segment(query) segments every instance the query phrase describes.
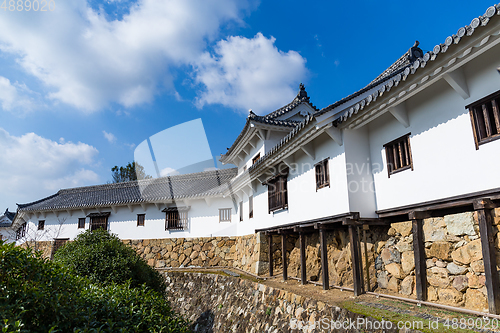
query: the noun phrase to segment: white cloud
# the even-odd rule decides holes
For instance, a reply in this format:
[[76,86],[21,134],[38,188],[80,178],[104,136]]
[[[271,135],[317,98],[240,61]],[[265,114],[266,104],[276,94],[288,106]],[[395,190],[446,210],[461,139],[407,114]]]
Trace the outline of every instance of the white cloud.
[[242,37],[231,37],[226,40],[219,41],[215,49],[215,56],[205,53],[195,65],[196,69],[195,80],[205,87],[197,101],[197,105],[201,107],[206,104],[221,104],[228,107],[239,109],[245,112],[252,108],[255,112],[266,113],[291,101],[295,95],[300,81],[308,74],[305,65],[306,61],[301,55],[294,51],[282,52],[274,45],[275,39],[265,37],[259,32],[254,38],[250,39]]
[[163,169],[160,171],[160,177],[162,177],[178,175],[181,174],[176,170],[172,168],[168,167]]
[[[120,20],[108,20],[107,16],[92,9],[85,0],[58,1],[55,11],[44,13],[30,11],[15,13],[0,11],[0,50],[14,56],[25,71],[40,80],[50,91],[48,97],[90,112],[104,107],[114,101],[126,107],[153,101],[154,95],[165,89],[175,90],[169,69],[195,62],[208,44],[216,38],[221,25],[227,22],[241,22],[242,11],[250,7],[248,1],[219,0],[215,1],[197,0],[141,0],[131,5],[130,12]],[[8,96],[1,100],[7,106],[10,100]]]
[[76,143],[66,142],[59,143],[42,137],[34,133],[28,133],[18,137],[11,135],[4,129],[0,128],[0,179],[0,204],[4,209],[8,207],[11,211],[16,209],[15,203],[25,203],[43,198],[54,193],[61,188],[65,188],[98,183],[99,179],[98,175],[90,169],[98,152],[96,148],[80,142]]
[[24,113],[33,109],[38,103],[34,97],[36,94],[29,89],[25,84],[21,84],[17,83],[12,84],[9,79],[8,79],[0,75],[0,105],[3,110],[8,111],[19,113],[19,112]]
[[103,130],[103,134],[106,140],[110,143],[112,143],[116,142],[117,138],[111,133],[109,133]]

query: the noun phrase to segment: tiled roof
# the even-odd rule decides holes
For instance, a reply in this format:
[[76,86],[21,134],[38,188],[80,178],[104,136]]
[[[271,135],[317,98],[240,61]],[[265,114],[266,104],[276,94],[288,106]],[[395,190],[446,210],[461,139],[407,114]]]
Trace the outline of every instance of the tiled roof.
[[[401,81],[405,81],[411,75],[415,74],[419,68],[424,68],[427,64],[436,60],[440,54],[446,53],[451,46],[459,44],[463,40],[473,35],[476,30],[486,26],[495,15],[500,15],[500,4],[491,6],[487,9],[484,15],[473,19],[469,25],[460,28],[457,33],[447,37],[444,43],[439,44],[434,47],[432,51],[427,52],[407,66],[403,70],[399,70],[386,78],[385,84],[381,85],[379,89],[354,105],[341,116],[339,122],[345,121],[352,116],[356,114],[365,107],[388,91],[393,87],[399,85]],[[319,111],[319,114],[326,112],[324,110],[331,107],[328,107]]]
[[9,211],[7,208],[4,214],[4,216],[5,216],[11,221],[13,221],[16,214],[15,212],[9,212]]
[[366,86],[360,90],[322,109],[315,113],[315,116],[318,116],[327,112],[349,101],[390,79],[391,78],[405,71],[406,68],[410,68],[414,62],[418,59],[423,56],[423,51],[418,47],[419,43],[417,40],[414,45],[404,54],[396,61]]
[[286,136],[276,145],[267,153],[262,157],[255,162],[251,167],[250,165],[249,171],[250,171],[256,168],[265,161],[273,155],[283,146],[294,138],[298,133],[303,131],[307,126],[309,124],[313,121],[314,117],[315,116],[307,116],[303,122],[300,122],[300,124]]
[[307,103],[308,104],[314,109],[317,111],[319,110],[311,103],[310,102],[310,98],[307,94],[306,89],[305,91],[305,86],[301,83],[299,86],[299,91],[293,101],[286,105],[262,117],[264,117],[268,119],[273,119],[287,113],[292,110],[298,105],[303,102]]
[[228,183],[237,173],[237,168],[226,169],[152,179],[75,188],[61,190],[52,196],[27,204],[18,204],[20,212],[29,211],[55,210],[105,206],[153,202],[165,200],[194,198],[199,197],[220,195],[228,187]]
[[300,84],[299,91],[297,95],[292,102],[283,107],[272,112],[264,116],[259,116],[254,113],[250,110],[249,114],[246,121],[245,125],[240,133],[232,145],[222,157],[223,158],[230,155],[235,148],[248,130],[252,121],[270,125],[286,127],[295,127],[302,122],[301,121],[289,120],[281,120],[275,119],[278,117],[292,110],[297,106],[303,102],[309,104],[313,109],[318,110],[316,107],[309,102],[309,98],[303,84]]
[[11,212],[9,212],[7,208],[4,214],[0,216],[0,227],[9,227],[12,225],[12,221],[13,221],[16,214],[17,213]]

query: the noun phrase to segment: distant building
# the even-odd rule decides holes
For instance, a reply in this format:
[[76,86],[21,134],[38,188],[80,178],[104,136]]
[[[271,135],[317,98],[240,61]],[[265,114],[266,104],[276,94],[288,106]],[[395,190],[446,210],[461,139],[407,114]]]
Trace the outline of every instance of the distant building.
[[0,240],[3,240],[9,242],[13,242],[12,237],[14,233],[14,229],[12,227],[12,223],[15,217],[16,213],[12,212],[9,212],[7,208],[3,215],[0,215]]

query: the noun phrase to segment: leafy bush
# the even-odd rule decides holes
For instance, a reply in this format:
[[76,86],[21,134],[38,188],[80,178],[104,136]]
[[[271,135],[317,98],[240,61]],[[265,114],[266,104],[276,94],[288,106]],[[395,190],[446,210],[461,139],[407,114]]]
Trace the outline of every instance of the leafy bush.
[[104,286],[94,284],[87,278],[74,275],[70,270],[56,263],[41,258],[40,254],[33,254],[30,250],[16,247],[12,244],[6,244],[0,241],[0,324],[3,332],[149,332],[188,332],[187,324],[184,320],[173,313],[168,303],[162,295],[144,286],[133,288],[129,284],[119,285],[114,283]]
[[97,283],[108,284],[113,282],[120,284],[130,281],[132,288],[145,284],[151,289],[164,294],[165,287],[164,280],[158,272],[137,255],[135,251],[121,242],[119,238],[105,230],[100,229],[92,231],[88,230],[80,235],[72,242],[67,243],[56,252],[54,256],[54,261],[58,262],[69,268],[79,275],[87,277]]

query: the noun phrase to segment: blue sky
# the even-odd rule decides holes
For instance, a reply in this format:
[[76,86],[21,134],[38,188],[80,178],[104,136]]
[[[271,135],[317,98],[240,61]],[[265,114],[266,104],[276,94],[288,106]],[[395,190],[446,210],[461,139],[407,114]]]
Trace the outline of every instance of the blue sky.
[[297,92],[299,83],[303,81],[314,105],[322,108],[362,88],[396,60],[419,39],[422,50],[427,51],[485,12],[492,1],[439,1],[420,3],[393,1],[327,1],[309,2],[299,1],[163,0],[125,1],[53,1],[54,11],[0,11],[0,209],[16,210],[15,204],[33,201],[52,194],[61,188],[105,183],[111,180],[110,169],[115,165],[123,165],[134,159],[134,149],[144,140],[170,127],[201,117],[212,155],[217,156],[226,151],[240,132],[250,109],[259,114],[268,113],[291,101]]

